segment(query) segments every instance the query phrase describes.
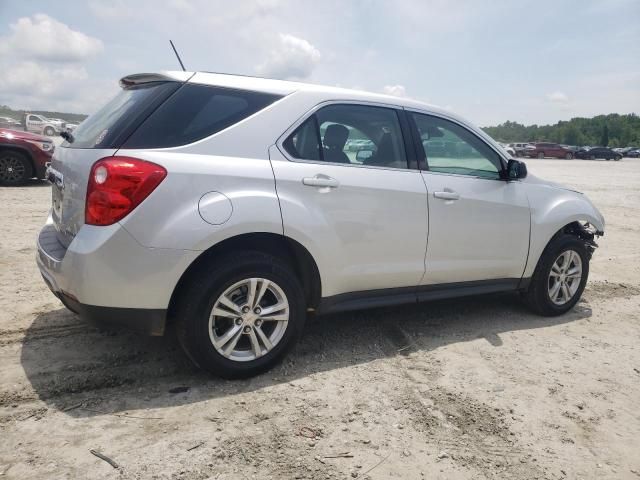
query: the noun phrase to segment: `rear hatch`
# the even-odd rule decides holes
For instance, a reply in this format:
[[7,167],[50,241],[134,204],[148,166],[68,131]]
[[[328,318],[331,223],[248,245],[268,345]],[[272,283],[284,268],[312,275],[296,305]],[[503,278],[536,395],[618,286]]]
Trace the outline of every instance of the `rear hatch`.
[[101,109],[83,122],[73,133],[73,138],[65,142],[55,150],[48,176],[52,184],[52,216],[58,239],[67,248],[84,223],[85,217],[85,203],[89,174],[94,163],[101,158],[113,156],[124,142],[147,117],[173,93],[178,89],[182,82],[162,75],[135,75],[121,80],[122,90]]

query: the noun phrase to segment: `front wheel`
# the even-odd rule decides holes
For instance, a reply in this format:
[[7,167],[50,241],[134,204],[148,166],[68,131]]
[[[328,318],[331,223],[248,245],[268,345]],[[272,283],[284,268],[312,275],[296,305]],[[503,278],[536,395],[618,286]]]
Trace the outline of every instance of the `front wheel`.
[[537,154],[537,158],[539,159],[543,159],[545,158],[545,154],[542,152],[541,152]]
[[47,136],[53,136],[55,133],[55,131],[53,127],[47,126],[44,130],[44,134]]
[[287,264],[278,258],[258,252],[244,252],[224,261],[204,264],[191,276],[178,301],[176,309],[178,338],[188,356],[200,367],[223,378],[239,378],[252,376],[264,372],[280,361],[300,337],[305,321],[305,297],[297,276]]
[[12,186],[24,184],[27,180],[33,176],[33,170],[30,160],[22,153],[10,150],[0,152],[0,185]]
[[573,159],[573,154],[571,153],[567,153],[565,156],[566,159],[569,160]]
[[614,160],[616,161],[620,161],[622,157],[623,156],[619,155],[615,157]]
[[525,301],[532,310],[541,315],[548,316],[560,315],[570,310],[579,301],[587,281],[589,270],[589,254],[583,242],[574,236],[570,235],[563,235],[550,243],[541,256],[533,276],[528,290],[524,295]]

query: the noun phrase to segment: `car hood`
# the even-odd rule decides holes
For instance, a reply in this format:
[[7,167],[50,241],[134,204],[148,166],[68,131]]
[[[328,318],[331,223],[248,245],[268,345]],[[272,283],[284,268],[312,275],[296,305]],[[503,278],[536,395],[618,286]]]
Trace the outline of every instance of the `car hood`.
[[569,191],[582,194],[583,193],[573,188],[558,183],[545,180],[530,174],[528,174],[526,178],[521,181],[531,184],[542,185],[547,186],[553,188]]
[[51,138],[28,132],[9,129],[0,128],[0,137],[11,139],[26,140],[32,140],[51,143]]

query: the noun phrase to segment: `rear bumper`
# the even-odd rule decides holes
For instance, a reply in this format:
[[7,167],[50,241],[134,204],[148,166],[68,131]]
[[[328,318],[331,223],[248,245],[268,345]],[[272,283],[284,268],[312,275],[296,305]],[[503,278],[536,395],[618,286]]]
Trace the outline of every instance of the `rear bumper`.
[[154,335],[163,335],[168,306],[174,289],[183,273],[200,252],[178,250],[145,248],[135,241],[131,235],[118,224],[106,227],[83,226],[67,249],[58,242],[54,226],[49,220],[38,236],[36,261],[47,286],[67,307],[89,321],[98,323],[119,325]]
[[64,292],[55,292],[52,288],[52,291],[68,309],[77,314],[83,319],[98,326],[115,326],[124,327],[131,330],[148,335],[157,336],[162,336],[165,330],[167,310],[158,309],[141,309],[127,308],[105,307],[83,304],[79,302]]

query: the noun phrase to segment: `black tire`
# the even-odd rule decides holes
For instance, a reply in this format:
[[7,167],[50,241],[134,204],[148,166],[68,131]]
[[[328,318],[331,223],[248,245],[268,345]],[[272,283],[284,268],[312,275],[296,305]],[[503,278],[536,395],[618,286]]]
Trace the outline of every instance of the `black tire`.
[[53,127],[47,126],[45,128],[43,133],[47,136],[54,136],[55,132],[55,130]]
[[540,159],[544,159],[545,157],[545,156],[544,152],[540,152],[537,154],[537,158]]
[[565,159],[570,160],[574,159],[573,158],[573,154],[572,153],[568,153],[565,155]]
[[[223,378],[246,378],[266,371],[278,363],[295,344],[302,334],[306,317],[305,296],[298,277],[287,263],[276,257],[259,252],[248,251],[233,254],[223,259],[218,258],[215,262],[204,262],[191,274],[185,285],[178,294],[175,311],[178,340],[187,354],[198,367]],[[209,336],[209,316],[216,301],[227,288],[244,279],[249,278],[264,278],[276,283],[283,291],[289,304],[289,319],[284,334],[272,350],[262,356],[250,361],[237,361],[227,358],[217,351]]]
[[29,179],[33,176],[33,168],[30,160],[25,154],[11,150],[0,151],[0,185],[9,186],[15,186],[24,184]]
[[[535,312],[544,316],[555,316],[563,314],[570,310],[579,301],[587,282],[589,270],[589,254],[583,242],[573,235],[564,234],[550,241],[538,262],[528,289],[523,296],[525,303]],[[558,305],[552,302],[548,292],[549,282],[549,277],[553,263],[564,251],[572,250],[579,255],[582,263],[582,276],[578,288],[569,302],[562,305]]]
[[613,159],[616,161],[620,161],[622,158],[622,156],[620,155],[617,156]]

